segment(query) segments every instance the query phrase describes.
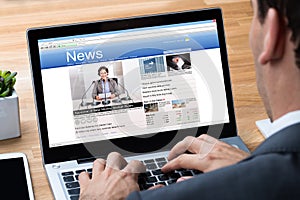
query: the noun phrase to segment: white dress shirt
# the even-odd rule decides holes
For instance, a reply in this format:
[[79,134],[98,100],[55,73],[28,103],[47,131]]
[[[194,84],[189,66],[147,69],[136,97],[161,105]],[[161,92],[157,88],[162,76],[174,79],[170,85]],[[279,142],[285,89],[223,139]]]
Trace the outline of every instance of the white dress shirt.
[[272,135],[277,132],[287,127],[297,123],[300,123],[300,110],[295,111],[291,112],[290,112],[284,115],[276,120],[272,123],[271,122],[270,130],[269,128],[270,133],[268,134]]

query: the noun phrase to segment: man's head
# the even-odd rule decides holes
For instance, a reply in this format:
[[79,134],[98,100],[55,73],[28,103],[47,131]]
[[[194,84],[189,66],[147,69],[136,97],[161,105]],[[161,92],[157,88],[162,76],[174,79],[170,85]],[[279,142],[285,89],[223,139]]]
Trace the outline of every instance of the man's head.
[[[254,13],[250,34],[250,46],[251,46],[255,61],[257,81],[258,90],[264,102],[268,114],[271,120],[278,118],[286,113],[300,108],[300,104],[295,102],[293,99],[300,98],[300,71],[300,0],[252,0],[252,2]],[[286,99],[285,103],[282,99]],[[289,93],[291,96],[287,97]]]
[[299,0],[257,0],[258,10],[258,16],[261,23],[264,23],[267,13],[269,8],[275,8],[282,19],[286,18],[287,22],[287,26],[292,32],[291,40],[295,45],[295,54],[297,66],[300,68],[300,5]]

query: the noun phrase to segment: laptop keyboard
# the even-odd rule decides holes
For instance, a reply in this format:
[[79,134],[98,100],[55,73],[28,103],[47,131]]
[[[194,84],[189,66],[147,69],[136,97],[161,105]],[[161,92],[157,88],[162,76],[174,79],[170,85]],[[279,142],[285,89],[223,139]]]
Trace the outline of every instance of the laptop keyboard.
[[[141,161],[146,165],[147,172],[139,174],[138,181],[140,190],[145,190],[153,186],[160,184],[165,185],[169,185],[175,183],[177,179],[183,176],[193,176],[202,173],[202,172],[195,170],[182,169],[173,171],[166,174],[162,173],[160,168],[167,163],[167,159],[164,157],[159,158],[151,159]],[[92,168],[87,168],[85,169],[77,169],[73,171],[68,171],[60,173],[64,182],[65,187],[69,196],[71,200],[79,200],[80,188],[78,180],[78,177],[81,172],[88,172],[92,177]]]
[[142,161],[146,166],[148,171],[139,175],[138,181],[140,188],[140,190],[145,190],[153,186],[160,184],[165,185],[169,185],[174,183],[178,180],[177,179],[183,176],[193,176],[201,173],[200,171],[196,170],[191,170],[185,169],[175,170],[175,171],[164,174],[160,169],[161,167],[167,163],[167,159],[162,157],[162,158],[151,159]]

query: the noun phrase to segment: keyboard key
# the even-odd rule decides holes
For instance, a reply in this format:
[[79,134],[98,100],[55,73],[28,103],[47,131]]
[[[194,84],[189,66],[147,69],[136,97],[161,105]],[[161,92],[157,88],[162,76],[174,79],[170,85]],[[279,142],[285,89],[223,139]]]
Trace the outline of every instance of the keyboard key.
[[161,168],[168,162],[161,162],[157,163],[157,165],[160,169]]
[[157,165],[154,163],[149,163],[151,164],[146,164],[146,168],[149,170],[152,170],[157,169]]
[[63,176],[69,176],[74,174],[74,172],[72,171],[67,171],[69,172],[64,172],[60,174]]
[[80,190],[81,189],[78,188],[74,189],[68,190],[68,194],[71,195],[79,195],[80,194]]
[[81,170],[77,170],[76,171],[75,170],[76,174],[80,174],[81,172],[85,172],[87,170],[83,169]]
[[71,183],[67,183],[65,184],[67,188],[75,188],[79,187],[79,183],[77,182],[69,182]]
[[174,173],[170,173],[168,174],[171,179],[177,179],[181,177],[179,173],[178,173],[172,172]]
[[166,183],[164,182],[157,182],[159,183],[155,183],[155,185],[166,185]]
[[151,174],[148,170],[147,172],[139,174],[139,177],[146,177],[151,176]]
[[88,168],[90,169],[87,169],[87,172],[92,173],[92,168]]
[[162,169],[156,169],[158,170],[153,170],[152,173],[154,175],[159,175],[164,173],[160,170]]
[[176,181],[178,180],[172,179],[167,181],[168,185],[171,184],[176,183]]
[[79,199],[79,195],[75,195],[77,196],[71,196],[70,199],[73,200],[78,200]]
[[152,159],[148,159],[150,160],[144,160],[145,165],[146,164],[152,163],[156,162]]
[[146,177],[146,182],[149,183],[153,183],[157,182],[157,178],[153,176],[151,177]]
[[74,177],[72,176],[67,176],[63,177],[63,180],[66,182],[73,182],[74,181]]
[[169,178],[166,174],[162,174],[164,175],[161,175],[157,177],[159,179],[157,180],[164,181],[169,180]]
[[158,162],[166,162],[166,159],[162,157],[163,158],[156,158],[155,161]]
[[190,171],[184,171],[180,173],[182,174],[180,175],[185,176],[193,176],[192,172]]
[[175,172],[182,172],[187,170],[185,169],[179,169],[175,170]]
[[202,171],[196,170],[192,170],[193,174],[196,175],[203,173]]

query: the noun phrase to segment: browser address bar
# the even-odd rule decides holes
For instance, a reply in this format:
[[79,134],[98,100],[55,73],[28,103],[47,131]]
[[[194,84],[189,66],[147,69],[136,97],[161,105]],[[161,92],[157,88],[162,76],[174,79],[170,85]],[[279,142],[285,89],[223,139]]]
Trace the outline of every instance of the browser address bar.
[[216,30],[216,26],[214,25],[203,26],[199,27],[199,25],[196,27],[180,27],[166,28],[164,32],[161,32],[164,30],[154,30],[156,31],[151,30],[135,33],[137,32],[130,34],[126,33],[114,35],[115,36],[99,36],[97,39],[96,37],[92,39],[84,41],[85,45],[90,44],[99,44],[107,42],[109,40],[113,42],[117,42],[135,39],[154,38],[164,36],[174,36],[180,34],[185,34],[197,32],[202,32],[207,31]]

